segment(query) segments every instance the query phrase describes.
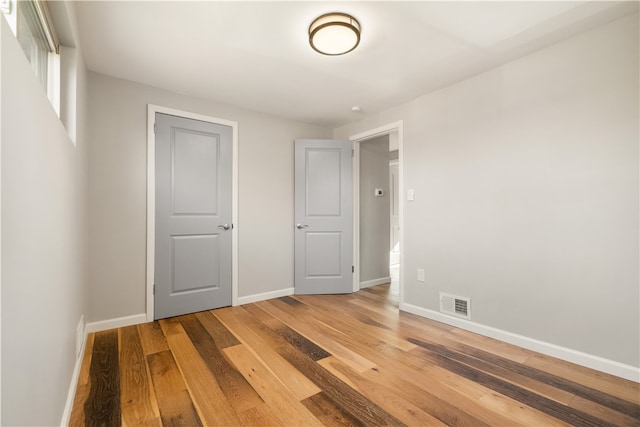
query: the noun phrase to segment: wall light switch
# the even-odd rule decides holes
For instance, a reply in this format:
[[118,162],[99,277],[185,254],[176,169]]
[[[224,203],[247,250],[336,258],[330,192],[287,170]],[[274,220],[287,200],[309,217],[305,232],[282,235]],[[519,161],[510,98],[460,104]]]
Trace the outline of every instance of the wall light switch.
[[425,280],[425,274],[424,269],[417,269],[417,278],[418,282],[424,282]]
[[0,11],[8,15],[11,14],[12,10],[11,5],[12,7],[12,3],[11,0],[0,0]]
[[407,200],[410,201],[414,201],[414,189],[408,189],[407,192]]

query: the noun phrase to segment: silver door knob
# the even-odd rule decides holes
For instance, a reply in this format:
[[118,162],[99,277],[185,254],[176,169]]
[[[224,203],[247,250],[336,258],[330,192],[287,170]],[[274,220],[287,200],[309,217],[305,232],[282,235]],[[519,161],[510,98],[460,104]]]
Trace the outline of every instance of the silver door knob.
[[225,230],[225,231],[230,229],[230,226],[227,224],[223,224],[225,225],[219,225],[218,228],[221,229]]
[[298,224],[300,223],[296,224],[296,228],[299,229],[301,229],[309,227],[309,225],[305,224]]

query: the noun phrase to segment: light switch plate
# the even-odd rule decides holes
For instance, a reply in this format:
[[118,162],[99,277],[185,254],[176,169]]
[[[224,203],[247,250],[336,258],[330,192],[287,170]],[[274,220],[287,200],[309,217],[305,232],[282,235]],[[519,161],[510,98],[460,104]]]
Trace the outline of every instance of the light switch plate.
[[414,189],[408,189],[407,192],[407,200],[410,201],[414,201]]
[[11,0],[0,0],[0,11],[1,11],[5,14],[11,14],[11,8],[12,4]]

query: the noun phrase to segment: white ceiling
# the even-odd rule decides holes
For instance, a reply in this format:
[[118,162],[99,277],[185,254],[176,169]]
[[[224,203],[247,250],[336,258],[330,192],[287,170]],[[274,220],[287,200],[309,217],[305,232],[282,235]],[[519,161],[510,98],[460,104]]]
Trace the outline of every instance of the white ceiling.
[[[638,10],[638,2],[528,2],[524,1],[476,2],[308,2],[247,2],[86,1],[75,3],[81,46],[90,70],[196,97],[203,98],[306,122],[335,126],[394,106],[423,94],[487,70],[588,29]],[[362,25],[361,45],[354,51],[341,57],[321,56],[308,46],[308,26],[315,17],[331,11],[347,12],[355,16]],[[353,105],[361,106],[360,114],[350,111]]]

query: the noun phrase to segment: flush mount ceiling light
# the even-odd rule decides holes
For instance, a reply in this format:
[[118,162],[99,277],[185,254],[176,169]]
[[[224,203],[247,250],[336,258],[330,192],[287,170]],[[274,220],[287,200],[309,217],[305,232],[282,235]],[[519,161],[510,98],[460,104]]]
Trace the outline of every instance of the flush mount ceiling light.
[[360,23],[352,16],[344,13],[332,12],[321,16],[315,19],[309,27],[309,42],[312,48],[321,54],[335,56],[347,53],[355,49],[358,45],[360,41]]

